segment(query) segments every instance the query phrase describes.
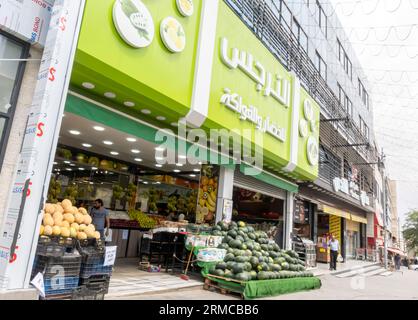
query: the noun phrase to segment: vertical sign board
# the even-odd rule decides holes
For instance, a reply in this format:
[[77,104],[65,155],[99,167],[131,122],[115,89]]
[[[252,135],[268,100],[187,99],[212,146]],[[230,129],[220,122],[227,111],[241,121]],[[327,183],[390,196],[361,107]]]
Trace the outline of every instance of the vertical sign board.
[[[49,183],[53,162],[53,158],[58,139],[72,67],[84,6],[84,0],[55,0],[51,15],[51,21],[49,27],[33,100],[29,112],[25,134],[19,157],[15,179],[9,198],[6,214],[0,235],[0,288],[7,289],[15,289],[28,287],[30,280],[31,269],[36,249],[38,237],[38,232],[42,216],[41,211]],[[23,197],[26,197],[22,213],[21,224],[17,224]],[[29,188],[24,196],[22,195],[24,183],[29,180]],[[12,245],[17,238],[16,246]]]
[[329,215],[329,232],[334,235],[334,236],[339,242],[341,247],[341,217],[333,215]]
[[0,0],[0,24],[3,29],[32,44],[39,44],[44,47],[46,38],[54,0]]

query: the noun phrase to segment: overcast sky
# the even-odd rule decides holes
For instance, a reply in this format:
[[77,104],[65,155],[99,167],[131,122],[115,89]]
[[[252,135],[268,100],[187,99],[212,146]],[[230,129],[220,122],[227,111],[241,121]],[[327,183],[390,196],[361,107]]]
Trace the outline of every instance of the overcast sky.
[[331,0],[362,65],[369,81],[372,86],[370,95],[372,99],[375,125],[375,131],[378,143],[386,155],[386,164],[390,178],[398,181],[398,214],[403,222],[405,213],[414,208],[418,208],[418,37],[418,0]]

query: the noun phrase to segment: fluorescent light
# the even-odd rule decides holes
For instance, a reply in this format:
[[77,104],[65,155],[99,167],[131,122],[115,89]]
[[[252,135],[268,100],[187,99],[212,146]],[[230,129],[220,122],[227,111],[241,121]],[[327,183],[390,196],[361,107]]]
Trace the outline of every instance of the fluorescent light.
[[188,176],[192,177],[196,177],[196,175],[195,174],[191,174]]
[[161,152],[165,151],[165,148],[161,147],[156,147],[155,150]]
[[177,173],[182,172],[180,170],[176,169],[174,170],[173,171]]
[[91,148],[92,146],[92,145],[87,143],[83,143],[82,146],[87,148]]
[[104,96],[108,98],[112,99],[116,97],[116,94],[112,92],[108,92],[104,93]]
[[80,131],[74,130],[69,130],[69,133],[73,135],[79,135],[82,133]]
[[78,168],[78,170],[82,171],[86,170],[83,168]]
[[54,166],[55,165],[59,164],[57,162],[53,162]]
[[200,162],[198,162],[199,165],[203,165],[202,164],[201,160]]
[[137,139],[130,137],[129,137],[125,139],[129,142],[136,142],[137,140]]
[[70,168],[66,168],[66,171],[72,171],[72,169]]
[[151,111],[148,109],[143,109],[140,111],[144,114],[148,114],[146,115],[151,114]]
[[187,156],[183,155],[179,155],[178,158],[181,159],[187,159]]
[[135,105],[135,103],[130,101],[125,101],[124,104],[125,106],[130,107],[134,107]]
[[157,116],[156,119],[160,121],[165,121],[166,119],[166,117],[162,116]]
[[144,161],[140,158],[135,158],[134,160],[138,162],[141,162]]
[[184,165],[180,163],[176,163],[176,166],[181,167]]
[[92,167],[92,170],[97,170],[99,168],[95,167]]
[[93,129],[97,131],[100,131],[101,132],[105,130],[105,128],[100,126],[93,126]]
[[194,172],[200,172],[200,169],[193,169]]
[[70,166],[75,167],[76,165],[71,163]]
[[89,82],[83,82],[82,85],[84,88],[89,89],[94,89],[95,87],[95,85]]
[[154,158],[158,161],[161,161],[165,159],[162,157],[156,157]]
[[145,184],[148,184],[148,182],[146,181],[142,182]]
[[113,145],[113,142],[109,141],[105,140],[107,141],[103,141],[104,144],[107,145]]
[[156,181],[156,184],[160,184],[162,183],[158,181],[157,183]]
[[64,161],[65,164],[70,164],[72,162],[68,161]]
[[134,149],[132,149],[131,152],[135,154],[141,153],[140,152],[140,150]]
[[160,164],[155,164],[156,167],[161,168],[163,166]]
[[119,155],[119,152],[113,151],[111,151],[110,154],[113,155]]

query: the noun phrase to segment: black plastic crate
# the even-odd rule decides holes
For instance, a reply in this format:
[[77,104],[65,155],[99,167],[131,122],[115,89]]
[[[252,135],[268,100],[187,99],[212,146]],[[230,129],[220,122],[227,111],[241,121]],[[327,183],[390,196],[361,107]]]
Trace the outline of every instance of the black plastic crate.
[[84,264],[84,262],[81,266],[80,274],[80,278],[85,278],[85,279],[89,278],[93,276],[103,275],[107,275],[110,276],[112,272],[113,266],[103,266],[104,260],[103,260],[98,263],[90,264]]
[[110,281],[110,276],[108,275],[96,275],[88,278],[80,278],[79,286],[80,285],[85,287],[90,290],[105,292],[103,293],[107,294],[108,292]]
[[44,279],[45,294],[47,298],[48,297],[54,295],[62,295],[71,294],[74,289],[78,287],[79,282],[79,278],[77,277],[56,277],[52,279]]
[[76,239],[59,237],[51,237],[41,236],[39,239],[37,249],[37,255],[49,256],[58,257],[63,255],[66,253],[73,253],[76,247]]
[[72,296],[72,300],[104,300],[104,296],[108,292],[104,290],[103,289],[95,290],[90,289],[85,286],[80,286],[73,291]]
[[40,272],[44,275],[44,278],[50,278],[59,275],[63,272],[62,276],[79,276],[81,267],[82,257],[77,254],[66,254],[60,257],[44,256],[36,256],[32,274],[33,276]]

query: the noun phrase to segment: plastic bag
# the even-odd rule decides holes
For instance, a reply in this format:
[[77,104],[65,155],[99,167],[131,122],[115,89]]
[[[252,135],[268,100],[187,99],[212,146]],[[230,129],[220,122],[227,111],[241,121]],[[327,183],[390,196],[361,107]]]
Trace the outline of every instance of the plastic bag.
[[338,262],[342,263],[344,260],[341,254],[339,254],[337,258],[337,262]]

